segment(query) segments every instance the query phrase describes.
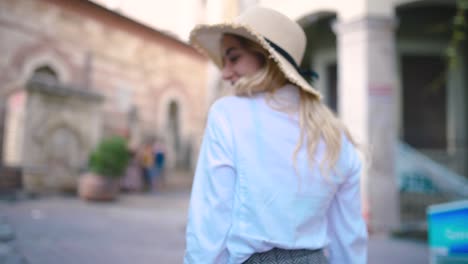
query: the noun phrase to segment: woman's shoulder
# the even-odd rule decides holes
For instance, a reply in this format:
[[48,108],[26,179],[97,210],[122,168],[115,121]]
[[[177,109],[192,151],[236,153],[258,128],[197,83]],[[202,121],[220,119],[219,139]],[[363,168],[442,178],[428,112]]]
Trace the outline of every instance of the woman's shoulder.
[[240,108],[246,105],[254,99],[249,97],[244,97],[232,95],[228,95],[230,96],[224,96],[220,98],[219,98],[212,104],[210,108],[210,112],[217,111],[215,112],[221,111],[225,112],[226,111],[230,111],[228,110],[234,109],[237,111],[244,108]]

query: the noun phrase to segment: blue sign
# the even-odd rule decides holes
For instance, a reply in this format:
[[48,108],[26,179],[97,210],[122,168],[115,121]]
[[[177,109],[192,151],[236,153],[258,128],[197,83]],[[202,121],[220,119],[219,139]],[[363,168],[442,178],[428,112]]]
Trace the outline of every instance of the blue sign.
[[429,245],[432,257],[432,260],[446,257],[467,261],[462,263],[468,263],[468,204],[468,200],[454,202],[429,206],[427,212],[428,227],[429,241]]

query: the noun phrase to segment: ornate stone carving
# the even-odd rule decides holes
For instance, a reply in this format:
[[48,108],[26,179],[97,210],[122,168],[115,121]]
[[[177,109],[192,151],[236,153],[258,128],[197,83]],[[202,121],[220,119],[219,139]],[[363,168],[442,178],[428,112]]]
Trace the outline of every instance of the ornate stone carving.
[[59,84],[50,80],[34,78],[27,85],[27,96],[23,158],[24,176],[24,186],[26,190],[39,192],[46,191],[67,191],[76,189],[78,174],[86,166],[88,155],[100,136],[101,124],[100,104],[102,97],[89,91],[82,90]]

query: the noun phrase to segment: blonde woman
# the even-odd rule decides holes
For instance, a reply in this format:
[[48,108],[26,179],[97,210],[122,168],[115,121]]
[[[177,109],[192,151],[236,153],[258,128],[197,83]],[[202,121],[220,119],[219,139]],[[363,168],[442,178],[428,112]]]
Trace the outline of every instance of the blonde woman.
[[306,44],[306,37],[300,26],[285,16],[273,10],[255,7],[242,14],[232,23],[198,26],[191,32],[191,43],[210,58],[221,69],[223,79],[231,83],[235,92],[235,96],[226,96],[216,101],[210,109],[192,189],[186,235],[186,246],[185,263],[332,263],[366,263],[367,236],[365,223],[361,215],[359,184],[360,180],[361,164],[354,144],[345,127],[321,101],[319,93],[308,83],[306,74],[297,66],[302,59]]

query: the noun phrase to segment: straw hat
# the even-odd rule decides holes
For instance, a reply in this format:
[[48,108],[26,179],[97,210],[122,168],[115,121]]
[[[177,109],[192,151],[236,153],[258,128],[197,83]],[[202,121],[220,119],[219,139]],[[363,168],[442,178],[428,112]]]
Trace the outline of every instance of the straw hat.
[[305,73],[299,67],[305,51],[306,43],[306,37],[304,32],[298,24],[279,12],[267,8],[259,7],[255,7],[246,11],[232,21],[224,23],[212,25],[199,25],[193,29],[190,35],[190,43],[196,48],[213,60],[216,65],[221,69],[222,65],[221,42],[222,35],[226,33],[238,35],[254,41],[267,50],[271,57],[278,65],[280,69],[285,75],[287,79],[306,91],[311,93],[320,98],[320,94],[305,78]]

